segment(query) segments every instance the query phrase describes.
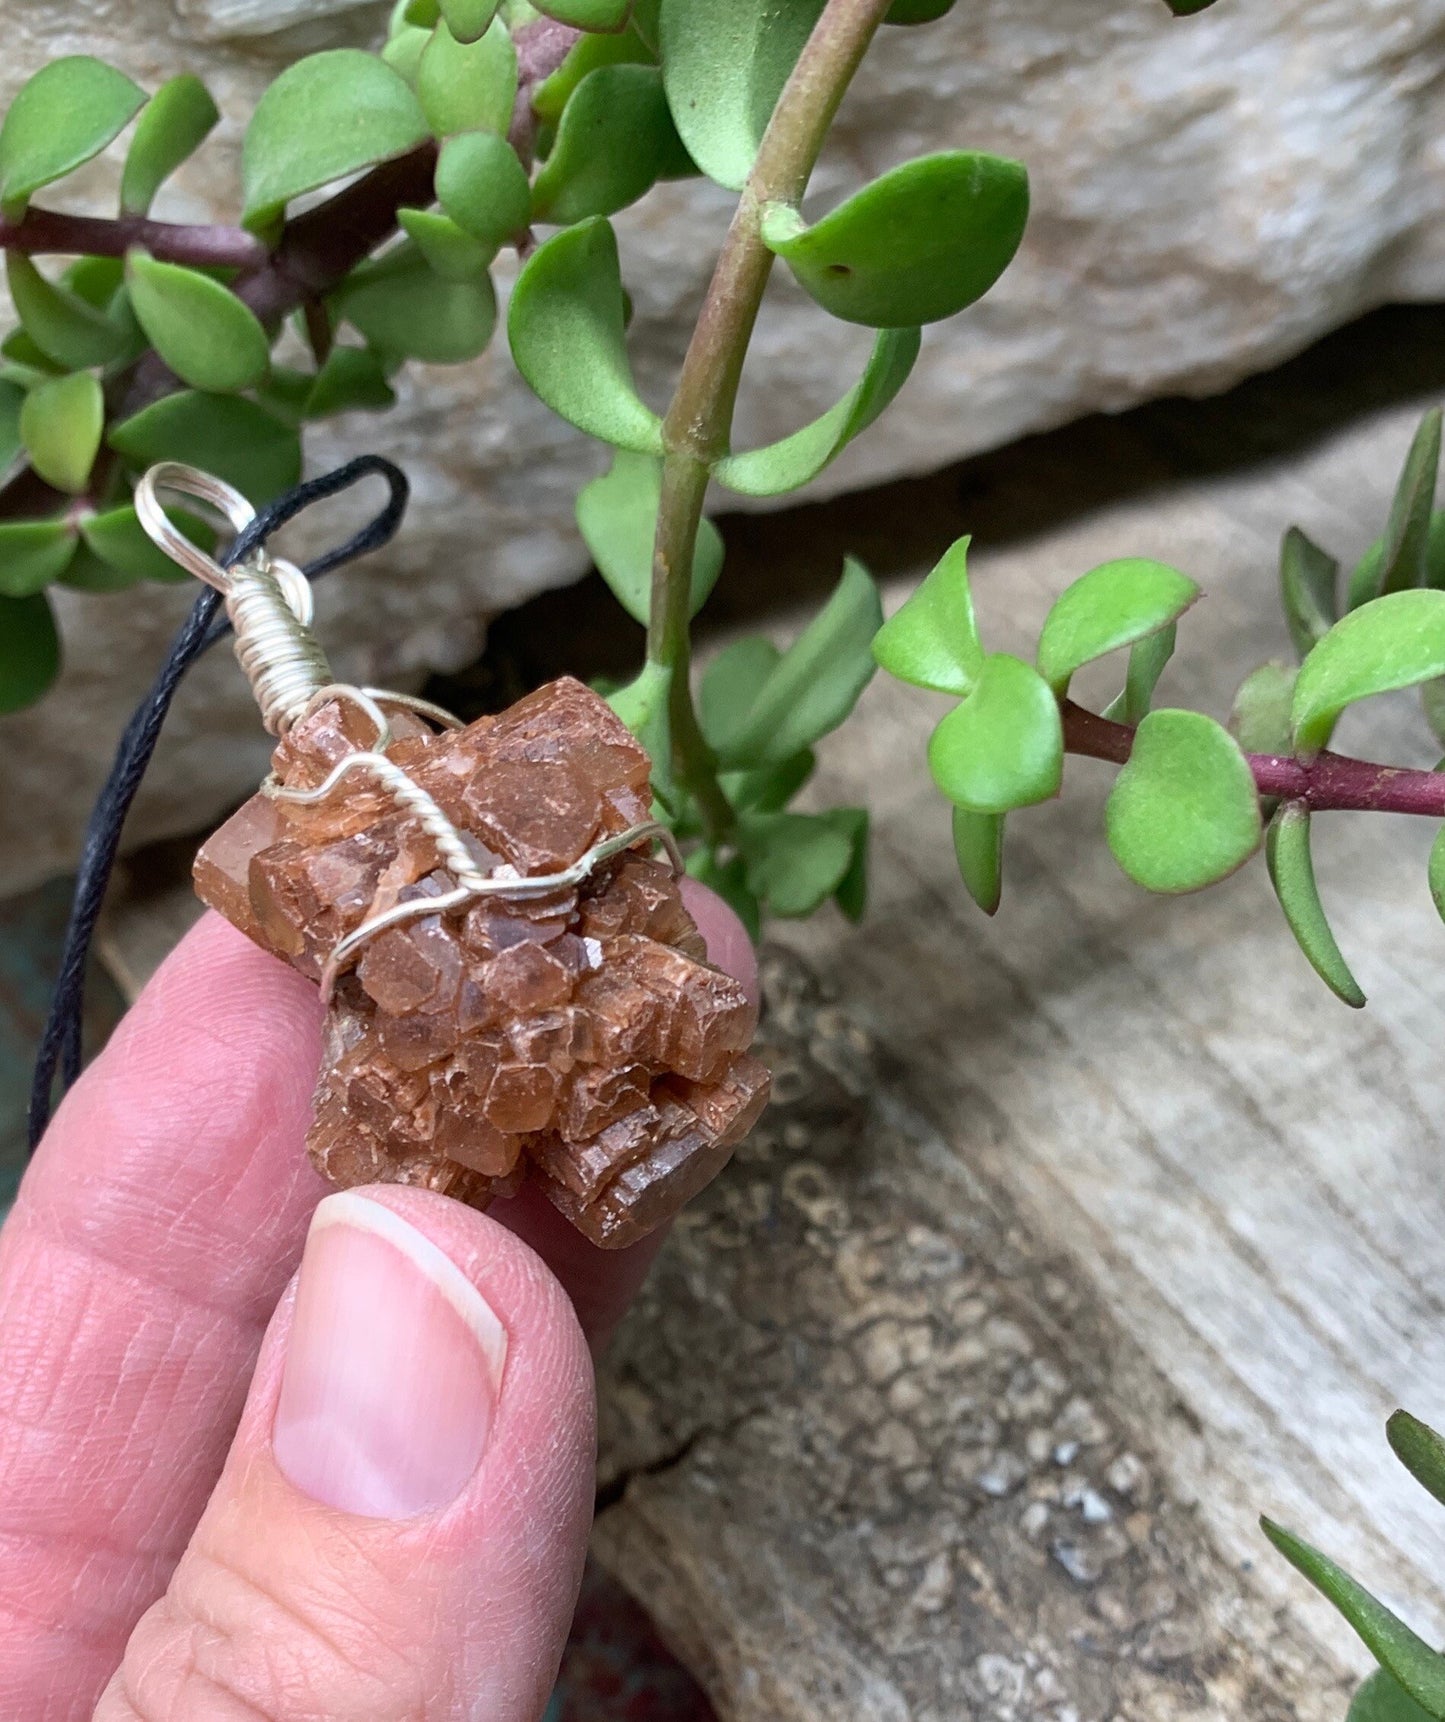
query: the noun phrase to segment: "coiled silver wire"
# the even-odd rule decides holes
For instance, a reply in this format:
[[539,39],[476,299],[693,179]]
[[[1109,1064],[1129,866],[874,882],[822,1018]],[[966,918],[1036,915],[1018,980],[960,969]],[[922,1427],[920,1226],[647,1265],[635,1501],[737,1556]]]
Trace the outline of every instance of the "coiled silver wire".
[[201,500],[220,512],[238,533],[256,517],[245,496],[214,476],[178,462],[164,462],[149,468],[135,488],[135,509],[145,531],[169,557],[221,593],[234,633],[234,652],[255,696],[267,732],[280,738],[306,712],[319,692],[334,683],[330,665],[311,628],[313,605],[310,584],[300,570],[260,549],[232,568],[226,570],[175,526],[159,502],[157,491],[164,490]]
[[309,625],[310,587],[304,576],[288,564],[257,559],[234,568],[224,604],[234,631],[236,657],[251,686],[267,731],[281,738],[310,707],[318,693],[334,681],[329,663]]

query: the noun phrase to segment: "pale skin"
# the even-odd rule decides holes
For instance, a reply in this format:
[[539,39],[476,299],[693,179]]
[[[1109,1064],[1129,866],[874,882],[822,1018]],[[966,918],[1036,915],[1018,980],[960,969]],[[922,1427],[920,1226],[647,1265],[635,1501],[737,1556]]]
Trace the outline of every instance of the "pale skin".
[[[485,1216],[427,1192],[378,1186],[334,1200],[307,1234],[326,1189],[302,1151],[320,1042],[317,990],[209,914],[168,961],[55,1118],[0,1238],[0,1717],[47,1722],[535,1722],[546,1704],[575,1600],[593,1502],[594,1355],[640,1285],[660,1239],[614,1254],[595,1250],[538,1198]],[[717,899],[684,882],[713,959],[756,993],[756,965],[743,928]]]

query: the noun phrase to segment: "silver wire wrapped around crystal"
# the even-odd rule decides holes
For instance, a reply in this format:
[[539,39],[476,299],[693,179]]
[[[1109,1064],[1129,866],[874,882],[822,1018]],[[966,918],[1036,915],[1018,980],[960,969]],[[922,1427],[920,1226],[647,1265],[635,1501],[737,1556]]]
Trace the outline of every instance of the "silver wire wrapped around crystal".
[[285,788],[269,777],[261,788],[276,800],[310,806],[327,799],[347,777],[361,770],[378,782],[398,806],[416,817],[456,884],[450,893],[403,902],[366,920],[339,941],[322,969],[322,998],[329,999],[340,972],[381,931],[411,919],[446,912],[486,896],[532,896],[581,882],[601,863],[644,840],[662,842],[675,874],[682,872],[682,860],[670,830],[651,820],[594,844],[568,868],[556,874],[524,876],[505,864],[486,875],[478,869],[460,832],[428,792],[386,755],[393,736],[384,706],[406,707],[446,727],[461,728],[459,719],[429,702],[407,695],[335,682],[327,659],[312,630],[313,608],[310,584],[298,568],[260,549],[226,570],[173,524],[156,495],[162,489],[204,501],[223,515],[236,533],[252,522],[255,512],[242,494],[214,476],[181,463],[167,462],[150,467],[136,486],[135,507],[144,530],[172,560],[221,593],[234,633],[234,653],[251,687],[267,731],[278,738],[328,698],[350,703],[367,715],[376,733],[370,749],[344,757],[317,788],[306,790]]

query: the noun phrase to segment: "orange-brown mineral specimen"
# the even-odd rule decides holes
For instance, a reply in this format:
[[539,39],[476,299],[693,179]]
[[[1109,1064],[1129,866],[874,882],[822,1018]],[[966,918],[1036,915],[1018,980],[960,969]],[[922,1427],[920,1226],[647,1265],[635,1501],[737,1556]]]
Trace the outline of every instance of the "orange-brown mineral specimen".
[[[321,1173],[342,1187],[377,1180],[427,1186],[481,1207],[532,1178],[589,1239],[608,1248],[629,1244],[666,1219],[715,1175],[767,1102],[768,1070],[747,1054],[755,1019],[740,985],[706,963],[704,945],[667,866],[634,849],[602,864],[582,886],[532,898],[489,896],[448,914],[419,917],[378,933],[335,987],[308,1148]],[[505,863],[522,875],[561,872],[595,843],[649,818],[648,756],[600,698],[566,678],[460,731],[435,734],[403,713],[388,756],[428,791],[459,831],[483,873]],[[335,944],[364,921],[400,902],[440,894],[452,886],[422,825],[365,777],[354,773],[320,806],[289,804],[258,794],[204,845],[195,867],[198,894],[264,948],[316,979]],[[275,751],[276,774],[287,787],[314,788],[346,753],[371,746],[370,726],[353,705],[331,702],[297,724]]]

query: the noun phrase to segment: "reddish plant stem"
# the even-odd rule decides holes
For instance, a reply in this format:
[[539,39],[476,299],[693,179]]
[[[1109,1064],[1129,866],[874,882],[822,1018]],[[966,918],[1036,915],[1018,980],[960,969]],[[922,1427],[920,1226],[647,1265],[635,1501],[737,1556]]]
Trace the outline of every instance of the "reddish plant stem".
[[[274,250],[246,230],[221,226],[192,227],[136,217],[108,220],[31,208],[19,222],[0,221],[0,247],[39,253],[121,256],[133,245],[141,245],[162,260],[193,266],[233,266],[242,270],[232,288],[270,330],[295,309],[307,310],[321,360],[320,300],[397,230],[397,211],[409,205],[428,206],[433,200],[437,144],[429,141],[401,157],[382,163],[334,197],[287,223]],[[556,70],[583,32],[542,20],[518,32],[519,102],[530,108],[531,91]],[[109,388],[113,417],[127,417],[182,385],[153,351]],[[26,466],[0,489],[0,520],[52,514],[66,500]]]
[[[1390,766],[1324,751],[1307,763],[1291,757],[1262,754],[1245,754],[1261,796],[1301,802],[1314,812],[1352,810],[1445,817],[1445,773]],[[1066,751],[1123,765],[1131,755],[1135,729],[1100,716],[1066,699],[1061,707]]]
[[[402,156],[381,164],[334,197],[287,223],[276,247],[263,264],[240,275],[231,288],[272,331],[289,312],[318,301],[397,229],[397,210],[408,205],[431,203],[437,147],[430,141]],[[171,371],[153,351],[140,360],[121,398],[116,417],[127,417],[181,386]]]
[[134,216],[111,219],[77,215],[31,207],[19,221],[0,220],[0,249],[20,251],[32,255],[60,255],[122,257],[133,247],[140,246],[159,260],[196,267],[231,267],[249,269],[265,266],[269,253],[264,242],[244,229],[220,225],[187,225]]

